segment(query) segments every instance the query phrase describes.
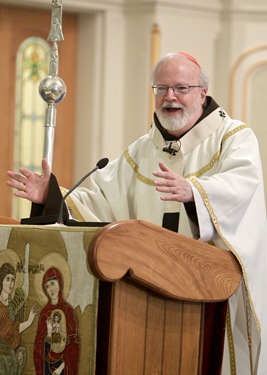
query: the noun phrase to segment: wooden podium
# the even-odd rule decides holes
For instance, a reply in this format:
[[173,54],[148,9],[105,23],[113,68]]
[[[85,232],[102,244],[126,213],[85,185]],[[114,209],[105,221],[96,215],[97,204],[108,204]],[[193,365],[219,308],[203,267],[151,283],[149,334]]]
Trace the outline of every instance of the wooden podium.
[[[110,224],[100,229],[93,237],[88,248],[88,264],[94,275],[100,280],[98,318],[96,368],[96,375],[202,375],[205,309],[206,303],[219,303],[228,300],[239,286],[242,274],[238,263],[230,252],[175,233],[144,221],[130,220]],[[218,348],[221,357],[223,351]]]

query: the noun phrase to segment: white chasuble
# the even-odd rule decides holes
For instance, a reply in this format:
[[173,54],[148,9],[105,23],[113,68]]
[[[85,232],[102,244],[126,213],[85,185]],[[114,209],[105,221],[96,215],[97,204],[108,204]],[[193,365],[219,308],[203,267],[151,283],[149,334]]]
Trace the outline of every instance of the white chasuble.
[[[119,158],[111,162],[103,169],[96,172],[90,180],[90,189],[79,188],[69,196],[68,205],[72,216],[78,220],[111,222],[120,220],[135,219],[145,220],[161,226],[164,212],[180,212],[179,232],[203,241],[213,241],[216,246],[232,251],[241,265],[243,273],[243,282],[237,293],[230,300],[231,327],[226,338],[223,375],[236,374],[245,375],[253,373],[257,366],[260,343],[262,347],[258,375],[267,375],[266,325],[267,315],[264,290],[267,290],[266,229],[266,212],[264,196],[262,172],[257,140],[251,129],[241,122],[231,118],[219,107],[196,125],[179,140],[180,149],[174,156],[162,150],[168,145],[154,123],[148,134],[143,136],[127,148]],[[168,168],[182,175],[190,181],[194,195],[198,221],[198,227],[188,218],[184,205],[177,202],[164,203],[160,199],[161,194],[155,190],[153,171],[159,170],[159,162],[165,163]],[[228,346],[228,340],[231,335],[233,335],[234,348]]]

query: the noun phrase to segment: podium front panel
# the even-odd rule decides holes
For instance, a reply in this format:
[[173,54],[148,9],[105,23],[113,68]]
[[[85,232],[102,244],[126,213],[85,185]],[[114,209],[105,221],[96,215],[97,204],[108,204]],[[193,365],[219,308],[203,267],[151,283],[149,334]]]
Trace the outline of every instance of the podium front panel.
[[97,354],[97,375],[149,375],[153,374],[164,375],[201,375],[202,359],[203,334],[202,330],[203,304],[199,303],[170,300],[125,278],[125,279],[112,283],[100,282],[99,305],[99,312],[102,311],[101,318],[99,325],[104,321],[106,325],[101,338],[99,335]]
[[0,337],[0,373],[38,374],[49,374],[60,368],[66,374],[95,375],[96,328],[98,292],[98,280],[87,270],[86,253],[91,239],[98,228],[70,228],[63,226],[41,226],[1,225],[0,230],[0,313],[1,320]]

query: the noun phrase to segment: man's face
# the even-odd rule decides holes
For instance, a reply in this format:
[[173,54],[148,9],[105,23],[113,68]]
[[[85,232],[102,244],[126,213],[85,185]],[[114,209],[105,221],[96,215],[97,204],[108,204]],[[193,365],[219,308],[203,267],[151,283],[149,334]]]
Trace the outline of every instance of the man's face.
[[[167,129],[169,133],[177,136],[181,135],[193,126],[202,113],[202,106],[204,102],[206,94],[206,89],[199,87],[190,88],[189,94],[175,94],[171,87],[165,95],[155,96],[155,105],[156,113],[163,127]],[[198,66],[191,61],[183,57],[175,57],[164,62],[157,70],[154,83],[156,85],[163,85],[170,86],[178,85],[199,86],[199,77],[200,71]]]

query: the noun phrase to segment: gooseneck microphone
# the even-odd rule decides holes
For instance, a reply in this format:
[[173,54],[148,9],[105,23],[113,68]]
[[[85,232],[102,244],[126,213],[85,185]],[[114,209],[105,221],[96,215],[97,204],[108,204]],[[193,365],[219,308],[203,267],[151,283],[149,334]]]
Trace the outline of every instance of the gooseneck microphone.
[[57,220],[57,224],[63,224],[63,209],[64,203],[69,194],[71,194],[84,180],[97,170],[103,168],[108,164],[109,160],[108,158],[102,158],[97,162],[96,166],[83,177],[63,196],[60,207]]

